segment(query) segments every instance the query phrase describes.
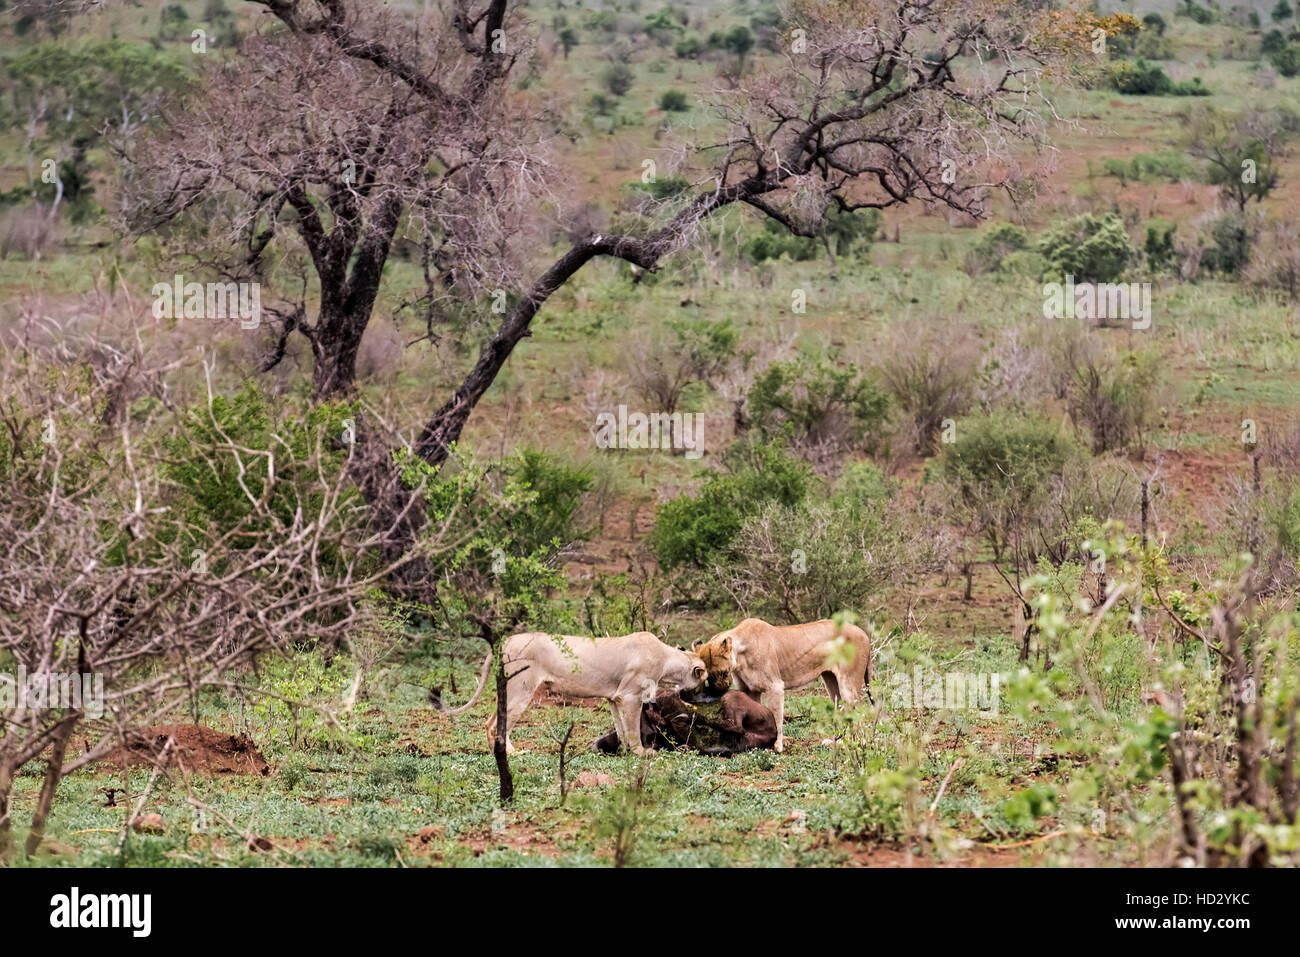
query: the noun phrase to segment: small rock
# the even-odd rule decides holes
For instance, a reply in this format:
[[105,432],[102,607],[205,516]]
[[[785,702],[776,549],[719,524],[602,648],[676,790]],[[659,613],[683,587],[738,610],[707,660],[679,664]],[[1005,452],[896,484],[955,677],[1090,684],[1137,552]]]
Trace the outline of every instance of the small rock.
[[419,840],[423,843],[427,843],[436,838],[442,836],[445,832],[444,828],[437,826],[426,826],[420,830],[418,834]]
[[583,771],[574,778],[573,785],[575,787],[612,786],[615,782],[609,775],[601,773],[596,773],[588,771]]
[[273,844],[268,838],[258,835],[250,835],[247,841],[247,849],[251,851],[269,851],[273,850]]
[[150,813],[133,819],[131,825],[132,829],[139,833],[159,835],[165,833],[165,823],[163,817],[156,813]]

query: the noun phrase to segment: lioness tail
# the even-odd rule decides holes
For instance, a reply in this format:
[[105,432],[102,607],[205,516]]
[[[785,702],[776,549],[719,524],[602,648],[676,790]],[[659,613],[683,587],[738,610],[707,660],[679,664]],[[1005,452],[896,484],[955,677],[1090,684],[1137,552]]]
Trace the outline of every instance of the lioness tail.
[[443,714],[454,715],[466,711],[476,703],[484,690],[491,666],[493,655],[489,652],[484,659],[476,690],[468,702],[456,708],[449,708],[443,705],[441,701],[440,689],[433,689],[430,693],[430,699],[436,709]]

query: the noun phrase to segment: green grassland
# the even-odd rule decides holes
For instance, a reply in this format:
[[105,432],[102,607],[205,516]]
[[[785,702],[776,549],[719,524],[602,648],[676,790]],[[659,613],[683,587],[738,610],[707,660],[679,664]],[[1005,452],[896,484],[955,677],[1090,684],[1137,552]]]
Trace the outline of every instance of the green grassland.
[[[587,747],[611,726],[607,707],[587,702],[537,701],[515,735],[515,801],[498,806],[496,766],[483,733],[492,695],[464,715],[443,717],[428,704],[429,686],[473,687],[480,647],[445,648],[429,623],[414,626],[398,656],[379,667],[320,651],[267,658],[238,695],[205,689],[174,720],[252,736],[272,767],[268,776],[151,775],[102,765],[65,778],[36,865],[227,866],[654,866],[1147,865],[1173,862],[1172,795],[1164,779],[1136,775],[1127,803],[1105,806],[1081,784],[1080,728],[1061,724],[1084,690],[1068,677],[1048,689],[1038,662],[1020,663],[1006,590],[982,544],[976,543],[973,599],[964,599],[962,575],[933,576],[884,595],[873,624],[884,637],[872,682],[875,703],[837,714],[816,687],[787,698],[786,750],[718,759],[683,752],[606,756]],[[635,359],[632,343],[655,340],[679,317],[731,321],[745,350],[787,343],[789,352],[869,371],[916,329],[989,348],[1010,332],[1050,340],[1039,277],[961,268],[987,226],[949,222],[942,213],[915,206],[885,212],[880,238],[831,267],[826,259],[749,261],[743,244],[763,229],[757,213],[732,208],[709,225],[703,249],[678,254],[655,275],[635,279],[625,263],[597,260],[551,298],[469,422],[464,445],[485,458],[531,446],[593,471],[609,489],[581,566],[570,565],[556,604],[607,603],[648,580],[664,585],[644,537],[662,501],[697,487],[731,437],[731,403],[706,387],[688,393],[684,408],[705,413],[709,452],[699,461],[660,452],[603,453],[593,447],[589,394]],[[1240,439],[1243,419],[1278,432],[1300,424],[1300,317],[1295,303],[1253,293],[1233,277],[1153,275],[1151,328],[1095,330],[1109,348],[1155,353],[1162,373],[1159,407],[1141,448],[1108,455],[1133,473],[1159,470],[1158,531],[1172,566],[1194,577],[1227,555],[1225,502],[1232,480],[1249,481],[1250,461]],[[608,218],[673,134],[714,142],[725,128],[706,100],[722,79],[717,58],[679,59],[670,44],[639,43],[630,57],[632,88],[598,110],[610,38],[582,25],[588,7],[546,1],[524,8],[542,29],[529,91],[563,91],[561,164],[568,182]],[[1123,182],[1104,172],[1105,161],[1175,149],[1184,98],[1125,95],[1105,85],[1061,92],[1052,137],[1058,161],[1031,203],[997,203],[992,215],[1037,233],[1076,214],[1119,212],[1138,247],[1150,220],[1170,221],[1186,238],[1214,205],[1214,189],[1194,181]],[[148,312],[150,285],[173,271],[150,239],[117,236],[105,216],[65,227],[39,257],[0,256],[0,323]],[[423,288],[417,249],[392,257],[362,354],[364,401],[414,424],[453,391],[496,318],[486,311],[458,337],[432,347],[392,316]],[[1198,77],[1213,93],[1199,100],[1222,111],[1300,104],[1300,76],[1260,83],[1261,59],[1222,53],[1257,46],[1262,30],[1173,16],[1173,4],[1112,2],[1102,12],[1163,13],[1175,57],[1160,62],[1175,82]],[[890,689],[913,665],[1002,675],[1006,692],[996,713],[895,705]],[[1147,683],[1138,639],[1127,635],[1091,662],[1112,727],[1145,727]],[[65,41],[91,37],[162,48],[186,64],[188,36],[158,42],[160,1],[75,18]],[[744,617],[735,605],[696,606],[670,590],[647,610],[653,629],[680,645],[709,636]],[[214,355],[217,391],[236,392],[269,333],[203,335]],[[687,1],[685,36],[729,30],[768,5]],[[1300,149],[1281,157],[1279,187],[1259,207],[1273,220],[1290,218],[1300,195]],[[922,494],[934,465],[896,446],[882,464],[912,498]],[[0,189],[28,182],[22,130],[11,124],[0,137]],[[166,822],[163,834],[130,832],[122,797],[107,807],[102,788],[123,788]],[[311,355],[301,340],[267,382],[280,391],[302,390]],[[21,834],[32,816],[43,767],[33,762],[17,778],[15,824]],[[189,327],[149,319],[146,335],[199,355]],[[198,401],[204,379],[196,360],[175,378],[177,400]],[[112,196],[107,153],[91,150],[98,200]],[[240,32],[268,28],[250,5],[229,4]],[[566,58],[557,47],[557,15],[577,29],[580,41]],[[591,5],[643,20],[659,2]],[[340,704],[358,668],[367,671],[365,692],[350,710]],[[560,792],[560,741],[571,721],[566,798]],[[659,102],[672,89],[687,93],[687,109],[665,114]],[[196,27],[221,4],[180,3]],[[1056,421],[1066,413],[1060,399],[1044,394],[1040,410]],[[4,45],[34,43],[4,25]],[[807,311],[792,312],[792,291],[806,293]],[[774,54],[756,47],[749,63],[773,63]],[[249,834],[268,838],[270,850],[247,848]],[[1271,4],[1255,3],[1267,31]]]

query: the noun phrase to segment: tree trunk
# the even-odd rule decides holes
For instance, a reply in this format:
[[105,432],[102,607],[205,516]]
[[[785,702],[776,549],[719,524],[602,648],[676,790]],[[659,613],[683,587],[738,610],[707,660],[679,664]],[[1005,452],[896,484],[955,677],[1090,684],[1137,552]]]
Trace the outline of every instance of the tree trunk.
[[493,751],[499,778],[499,799],[503,806],[512,801],[514,794],[514,785],[506,748],[507,722],[507,693],[508,677],[505,671],[504,654],[496,678],[496,730],[493,746]]
[[80,719],[80,714],[75,714],[64,719],[53,737],[50,754],[47,763],[42,787],[25,846],[25,856],[29,858],[34,855],[44,837],[45,825],[54,800],[59,782],[62,776],[62,769],[67,746],[75,726]]
[[322,312],[318,320],[312,345],[314,358],[313,379],[313,396],[318,401],[346,396],[354,390],[356,375],[356,362],[362,334],[369,316],[356,321],[322,307]]
[[6,861],[12,849],[11,795],[14,778],[14,769],[11,755],[0,754],[0,865]]
[[548,269],[523,298],[512,308],[492,339],[482,351],[474,367],[451,398],[438,410],[421,431],[415,447],[416,453],[430,464],[437,465],[446,460],[451,446],[457,441],[472,410],[488,389],[518,343],[530,333],[530,323],[546,299],[598,252],[593,243],[582,243],[575,246]]

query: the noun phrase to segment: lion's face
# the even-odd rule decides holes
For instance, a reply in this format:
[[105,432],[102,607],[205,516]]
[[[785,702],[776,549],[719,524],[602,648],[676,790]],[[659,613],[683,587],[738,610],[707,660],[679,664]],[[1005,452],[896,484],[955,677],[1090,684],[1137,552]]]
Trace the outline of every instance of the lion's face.
[[730,635],[719,638],[715,637],[706,642],[697,642],[693,650],[702,662],[707,674],[707,684],[710,690],[719,693],[723,693],[730,688],[735,663]]

